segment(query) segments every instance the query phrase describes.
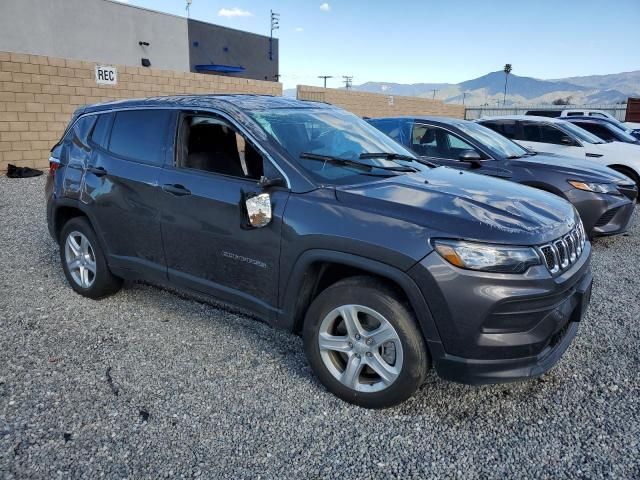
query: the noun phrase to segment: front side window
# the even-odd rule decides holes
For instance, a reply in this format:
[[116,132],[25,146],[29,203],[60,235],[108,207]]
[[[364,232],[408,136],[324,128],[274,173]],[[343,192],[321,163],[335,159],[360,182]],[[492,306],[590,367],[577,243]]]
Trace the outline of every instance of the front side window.
[[567,136],[567,134],[561,130],[551,125],[541,123],[529,122],[523,122],[523,128],[524,140],[532,142],[536,142],[552,144],[563,145],[562,138]]
[[616,140],[614,136],[605,126],[584,122],[576,122],[575,125],[599,137],[599,138],[608,142]]
[[161,166],[164,162],[165,147],[167,140],[168,127],[171,119],[172,111],[166,110],[148,109],[150,110],[124,110],[116,113],[111,131],[108,149],[113,153],[131,160],[152,165]]
[[[389,176],[399,174],[399,170],[407,170],[407,161],[391,160],[384,156],[372,158],[361,158],[362,154],[392,154],[415,158],[411,152],[376,128],[353,114],[338,109],[320,108],[306,108],[304,109],[286,109],[260,110],[249,113],[252,118],[274,142],[281,146],[287,156],[299,165],[319,183],[328,184],[345,184],[369,181],[375,176]],[[410,168],[420,170],[429,168],[411,160]],[[317,156],[328,157],[323,160]],[[317,158],[307,158],[313,155]]]
[[259,180],[264,174],[264,159],[255,147],[231,125],[223,119],[215,116],[205,115],[188,114],[181,117],[179,136],[179,147],[177,151],[177,167],[192,169],[253,180]]
[[413,150],[423,156],[444,159],[458,160],[460,155],[463,151],[470,150],[478,151],[473,146],[458,136],[448,131],[438,127],[424,124],[415,124],[413,131]]

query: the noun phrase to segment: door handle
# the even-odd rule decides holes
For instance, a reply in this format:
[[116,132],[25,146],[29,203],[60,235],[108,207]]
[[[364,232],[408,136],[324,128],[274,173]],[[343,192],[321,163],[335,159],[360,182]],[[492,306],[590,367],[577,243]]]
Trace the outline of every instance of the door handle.
[[182,196],[191,195],[191,191],[182,185],[178,184],[166,184],[162,186],[162,190],[173,195],[178,196]]
[[105,176],[107,173],[106,169],[104,167],[88,166],[87,169],[89,172],[99,177]]

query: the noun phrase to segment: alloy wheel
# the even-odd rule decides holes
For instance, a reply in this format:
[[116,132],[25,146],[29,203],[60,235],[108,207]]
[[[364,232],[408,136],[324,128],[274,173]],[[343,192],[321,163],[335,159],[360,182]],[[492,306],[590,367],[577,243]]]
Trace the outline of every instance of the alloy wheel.
[[318,339],[322,361],[331,374],[344,385],[354,390],[364,392],[376,392],[386,389],[396,380],[402,371],[403,357],[402,345],[398,334],[392,324],[380,313],[368,307],[357,305],[343,305],[329,312],[321,322]]
[[96,263],[94,250],[86,236],[80,232],[76,231],[72,231],[67,237],[65,244],[65,259],[68,270],[73,280],[81,287],[87,289],[93,285],[96,277]]

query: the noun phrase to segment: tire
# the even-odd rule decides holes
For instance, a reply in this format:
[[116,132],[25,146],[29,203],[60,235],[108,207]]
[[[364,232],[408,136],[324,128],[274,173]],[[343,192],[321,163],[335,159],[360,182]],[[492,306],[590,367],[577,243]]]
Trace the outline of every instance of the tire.
[[[384,408],[399,404],[412,396],[424,381],[430,364],[427,348],[412,311],[391,288],[376,278],[358,276],[339,281],[319,294],[309,307],[305,319],[303,334],[305,353],[312,368],[322,384],[331,392],[345,401],[367,408]],[[345,318],[357,320],[345,322]],[[320,346],[321,339],[324,346]]]
[[122,280],[114,276],[109,269],[101,246],[94,231],[86,217],[74,217],[64,224],[59,239],[61,261],[65,276],[73,290],[86,297],[94,299],[99,299],[116,293],[122,287]]

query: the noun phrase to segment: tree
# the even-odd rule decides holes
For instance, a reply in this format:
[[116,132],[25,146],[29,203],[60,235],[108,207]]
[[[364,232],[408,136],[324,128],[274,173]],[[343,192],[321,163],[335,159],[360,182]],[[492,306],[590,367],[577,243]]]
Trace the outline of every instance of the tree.
[[571,104],[572,96],[569,96],[565,98],[560,98],[556,99],[551,103],[554,105],[560,105],[558,106],[565,105],[569,105]]
[[511,73],[512,69],[512,65],[510,64],[505,64],[503,71],[504,71],[505,75],[504,98],[503,96],[503,107],[506,103],[506,97],[507,91],[508,75]]

